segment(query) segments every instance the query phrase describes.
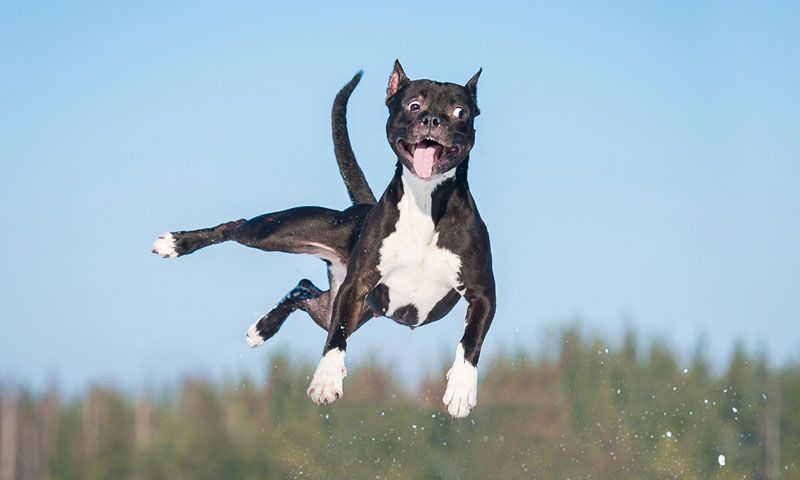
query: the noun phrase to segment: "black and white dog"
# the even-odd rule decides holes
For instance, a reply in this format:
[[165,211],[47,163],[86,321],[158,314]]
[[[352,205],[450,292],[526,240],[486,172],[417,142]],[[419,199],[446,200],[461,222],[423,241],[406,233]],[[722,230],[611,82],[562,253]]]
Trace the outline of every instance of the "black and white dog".
[[324,292],[305,278],[272,310],[263,316],[248,329],[247,341],[251,348],[262,344],[276,333],[290,313],[298,309],[306,311],[328,334],[321,359],[307,392],[316,403],[329,404],[342,396],[342,380],[347,375],[344,360],[348,337],[371,317],[385,316],[412,328],[443,318],[463,296],[468,302],[464,333],[457,346],[455,362],[447,374],[447,386],[443,400],[451,416],[464,418],[477,403],[477,364],[482,344],[495,313],[495,287],[488,234],[469,189],[467,179],[469,153],[474,143],[474,118],[478,116],[477,85],[480,70],[464,86],[427,80],[410,80],[396,61],[385,99],[390,112],[386,128],[388,141],[398,158],[395,175],[377,203],[352,152],[346,126],[346,104],[361,75],[360,71],[337,95],[332,112],[334,145],[338,165],[354,206],[341,211],[317,207],[300,207],[226,223],[207,229],[166,233],[154,242],[153,252],[167,259],[189,254],[203,247],[230,240],[262,250],[312,254],[326,261],[330,288]]

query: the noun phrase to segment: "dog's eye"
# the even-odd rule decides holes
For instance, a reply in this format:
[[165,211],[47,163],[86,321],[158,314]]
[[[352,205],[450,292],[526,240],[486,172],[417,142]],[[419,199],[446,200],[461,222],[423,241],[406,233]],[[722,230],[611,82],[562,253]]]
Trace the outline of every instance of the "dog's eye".
[[420,109],[420,102],[417,100],[412,100],[408,105],[408,109],[411,111],[416,111]]
[[466,113],[464,109],[460,107],[456,107],[453,112],[453,116],[454,116],[459,119],[463,119],[466,115]]

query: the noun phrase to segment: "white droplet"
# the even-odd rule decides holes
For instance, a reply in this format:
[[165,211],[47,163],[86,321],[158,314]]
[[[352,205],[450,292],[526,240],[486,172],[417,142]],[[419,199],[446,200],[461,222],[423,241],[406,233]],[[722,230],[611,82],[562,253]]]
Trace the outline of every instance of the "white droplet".
[[666,435],[668,438],[672,438],[672,432],[670,431],[668,431],[667,430]]
[[735,407],[732,407],[732,411],[733,413],[737,413],[738,411],[739,410]]
[[684,374],[687,374],[689,370],[686,368],[684,368],[683,371]]
[[721,454],[718,457],[718,462],[720,466],[725,466],[725,464],[726,460],[725,455]]

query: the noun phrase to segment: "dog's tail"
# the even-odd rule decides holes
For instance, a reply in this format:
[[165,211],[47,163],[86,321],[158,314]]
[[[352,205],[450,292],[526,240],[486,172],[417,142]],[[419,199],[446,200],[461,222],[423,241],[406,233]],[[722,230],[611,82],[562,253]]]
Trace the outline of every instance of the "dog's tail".
[[363,71],[359,71],[338,93],[335,98],[332,110],[332,132],[335,156],[344,182],[351,200],[355,204],[375,204],[376,200],[362,171],[356,160],[350,141],[347,128],[346,113],[348,99],[363,75]]

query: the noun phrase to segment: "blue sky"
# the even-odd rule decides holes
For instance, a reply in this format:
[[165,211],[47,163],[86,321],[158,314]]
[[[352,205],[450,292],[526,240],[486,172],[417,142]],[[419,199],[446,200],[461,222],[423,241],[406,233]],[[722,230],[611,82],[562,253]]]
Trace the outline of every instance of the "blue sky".
[[[800,62],[799,8],[796,3],[668,2],[629,3],[413,2],[209,3],[5,3],[0,18],[0,216],[5,231],[0,236],[0,379],[39,386],[54,377],[70,390],[101,380],[132,388],[169,381],[183,374],[232,374],[262,370],[265,352],[283,351],[311,361],[320,354],[325,332],[297,313],[269,344],[253,352],[243,342],[247,326],[304,276],[323,284],[323,264],[312,258],[264,253],[233,244],[220,245],[172,262],[148,253],[153,239],[163,231],[197,228],[299,205],[348,206],[332,154],[329,113],[334,94],[360,67],[366,72],[349,106],[351,138],[360,161],[376,193],[388,183],[395,162],[384,136],[384,88],[394,59],[399,57],[411,77],[464,82],[480,67],[478,139],[472,156],[470,184],[493,239],[499,307],[486,347],[488,354],[502,347],[540,348],[556,341],[557,330],[581,317],[581,326],[615,340],[626,325],[689,353],[703,336],[708,355],[723,363],[737,339],[776,362],[797,360],[800,349]],[[444,320],[412,333],[384,319],[371,322],[351,339],[348,360],[351,365],[379,353],[409,377],[441,368],[461,334],[463,304]]]

